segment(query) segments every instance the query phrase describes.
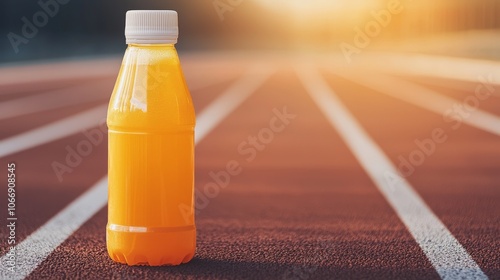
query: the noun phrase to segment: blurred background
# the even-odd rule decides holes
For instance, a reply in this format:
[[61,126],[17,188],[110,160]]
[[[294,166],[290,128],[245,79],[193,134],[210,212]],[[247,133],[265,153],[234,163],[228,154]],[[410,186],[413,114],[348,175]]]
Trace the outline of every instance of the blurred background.
[[[422,0],[418,1],[404,0],[385,1],[379,0],[353,0],[349,1],[333,0],[211,0],[187,1],[145,0],[141,1],[123,0],[108,0],[104,1],[90,0],[42,0],[38,1],[4,0],[0,2],[0,63],[59,58],[116,54],[121,55],[125,48],[123,31],[125,12],[131,9],[174,9],[179,12],[181,36],[178,46],[179,51],[204,50],[263,50],[292,51],[300,50],[315,51],[341,51],[341,42],[353,45],[358,30],[371,32],[369,48],[444,53],[452,55],[497,58],[500,44],[500,0]],[[385,24],[384,12],[391,8],[390,18]],[[370,22],[378,19],[380,30],[375,26],[369,26]]]

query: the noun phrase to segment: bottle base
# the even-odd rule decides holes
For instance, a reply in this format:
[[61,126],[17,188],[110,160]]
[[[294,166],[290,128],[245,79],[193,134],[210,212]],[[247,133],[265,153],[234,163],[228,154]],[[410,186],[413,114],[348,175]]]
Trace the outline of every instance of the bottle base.
[[114,227],[108,225],[106,238],[108,253],[111,259],[117,262],[132,266],[139,265],[150,266],[177,265],[189,262],[194,256],[196,245],[196,231],[193,225],[190,229],[168,228],[162,228],[161,232],[158,229],[152,230],[143,227],[144,231],[135,232],[132,230],[124,230],[120,226],[121,230],[111,229]]

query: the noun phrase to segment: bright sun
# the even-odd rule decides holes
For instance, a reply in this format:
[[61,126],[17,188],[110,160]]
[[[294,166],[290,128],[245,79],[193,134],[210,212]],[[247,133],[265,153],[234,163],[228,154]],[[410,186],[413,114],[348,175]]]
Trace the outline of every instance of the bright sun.
[[276,20],[286,23],[287,33],[291,36],[290,44],[296,44],[301,45],[313,42],[320,44],[327,44],[339,34],[343,35],[346,32],[352,32],[352,29],[365,20],[367,15],[372,11],[379,9],[381,5],[385,2],[381,0],[252,0],[264,9],[269,11],[266,16],[276,17]]

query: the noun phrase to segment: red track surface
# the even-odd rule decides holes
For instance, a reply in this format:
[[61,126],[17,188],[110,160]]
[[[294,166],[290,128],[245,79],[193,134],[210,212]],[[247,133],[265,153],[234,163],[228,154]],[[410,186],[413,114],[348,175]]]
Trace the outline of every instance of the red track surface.
[[[193,262],[176,267],[130,267],[112,262],[106,254],[105,237],[107,210],[103,208],[41,262],[28,278],[144,279],[177,278],[208,279],[311,279],[364,278],[385,279],[440,278],[433,266],[393,209],[387,202],[335,130],[308,95],[293,69],[286,63],[276,63],[277,72],[201,141],[196,150],[196,185],[201,191],[205,184],[213,181],[209,173],[222,171],[230,160],[237,160],[244,172],[231,178],[230,184],[197,215],[198,243],[197,253]],[[450,138],[438,147],[407,180],[488,277],[500,280],[500,153],[498,136],[464,124],[458,130],[451,130],[439,115],[343,79],[325,71],[322,75],[344,104],[395,165],[399,164],[399,155],[406,157],[416,148],[414,140],[429,137],[433,129],[441,126]],[[59,181],[51,166],[54,161],[64,162],[68,145],[73,148],[86,137],[81,133],[3,157],[1,161],[0,182],[5,186],[7,163],[13,161],[17,163],[17,242],[23,240],[106,175],[107,158],[106,138],[70,173],[64,174],[63,181]],[[114,83],[114,77],[54,80],[48,83],[0,86],[0,102],[40,94],[63,87],[76,98],[89,92],[77,92],[73,87],[84,84],[97,84],[91,93],[102,95],[91,102],[0,120],[0,140],[69,116],[107,102]],[[222,62],[199,55],[185,58],[184,67],[189,84],[200,83],[192,92],[197,113],[201,112],[227,88],[244,74],[249,61],[229,58]],[[282,132],[276,133],[270,142],[252,160],[238,151],[238,145],[268,126],[275,109],[284,109],[296,116]],[[441,85],[430,85],[426,79],[401,77],[421,84],[460,101],[472,92],[449,89],[452,81],[440,81]],[[500,116],[500,98],[492,97],[479,108]],[[1,256],[6,253],[7,230],[2,229]],[[6,187],[0,191],[0,201],[7,201]],[[5,209],[0,209],[2,226],[7,217]]]

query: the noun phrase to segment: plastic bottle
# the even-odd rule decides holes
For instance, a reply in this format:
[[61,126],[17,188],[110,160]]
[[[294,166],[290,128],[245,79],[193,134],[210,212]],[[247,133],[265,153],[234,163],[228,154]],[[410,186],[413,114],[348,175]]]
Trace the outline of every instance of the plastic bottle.
[[176,265],[190,261],[195,253],[196,241],[196,233],[194,219],[194,136],[195,116],[191,98],[182,71],[175,47],[178,35],[177,16],[176,11],[127,11],[125,34],[128,45],[108,108],[107,124],[109,129],[108,180],[108,220],[106,236],[108,253],[113,260],[130,265]]

